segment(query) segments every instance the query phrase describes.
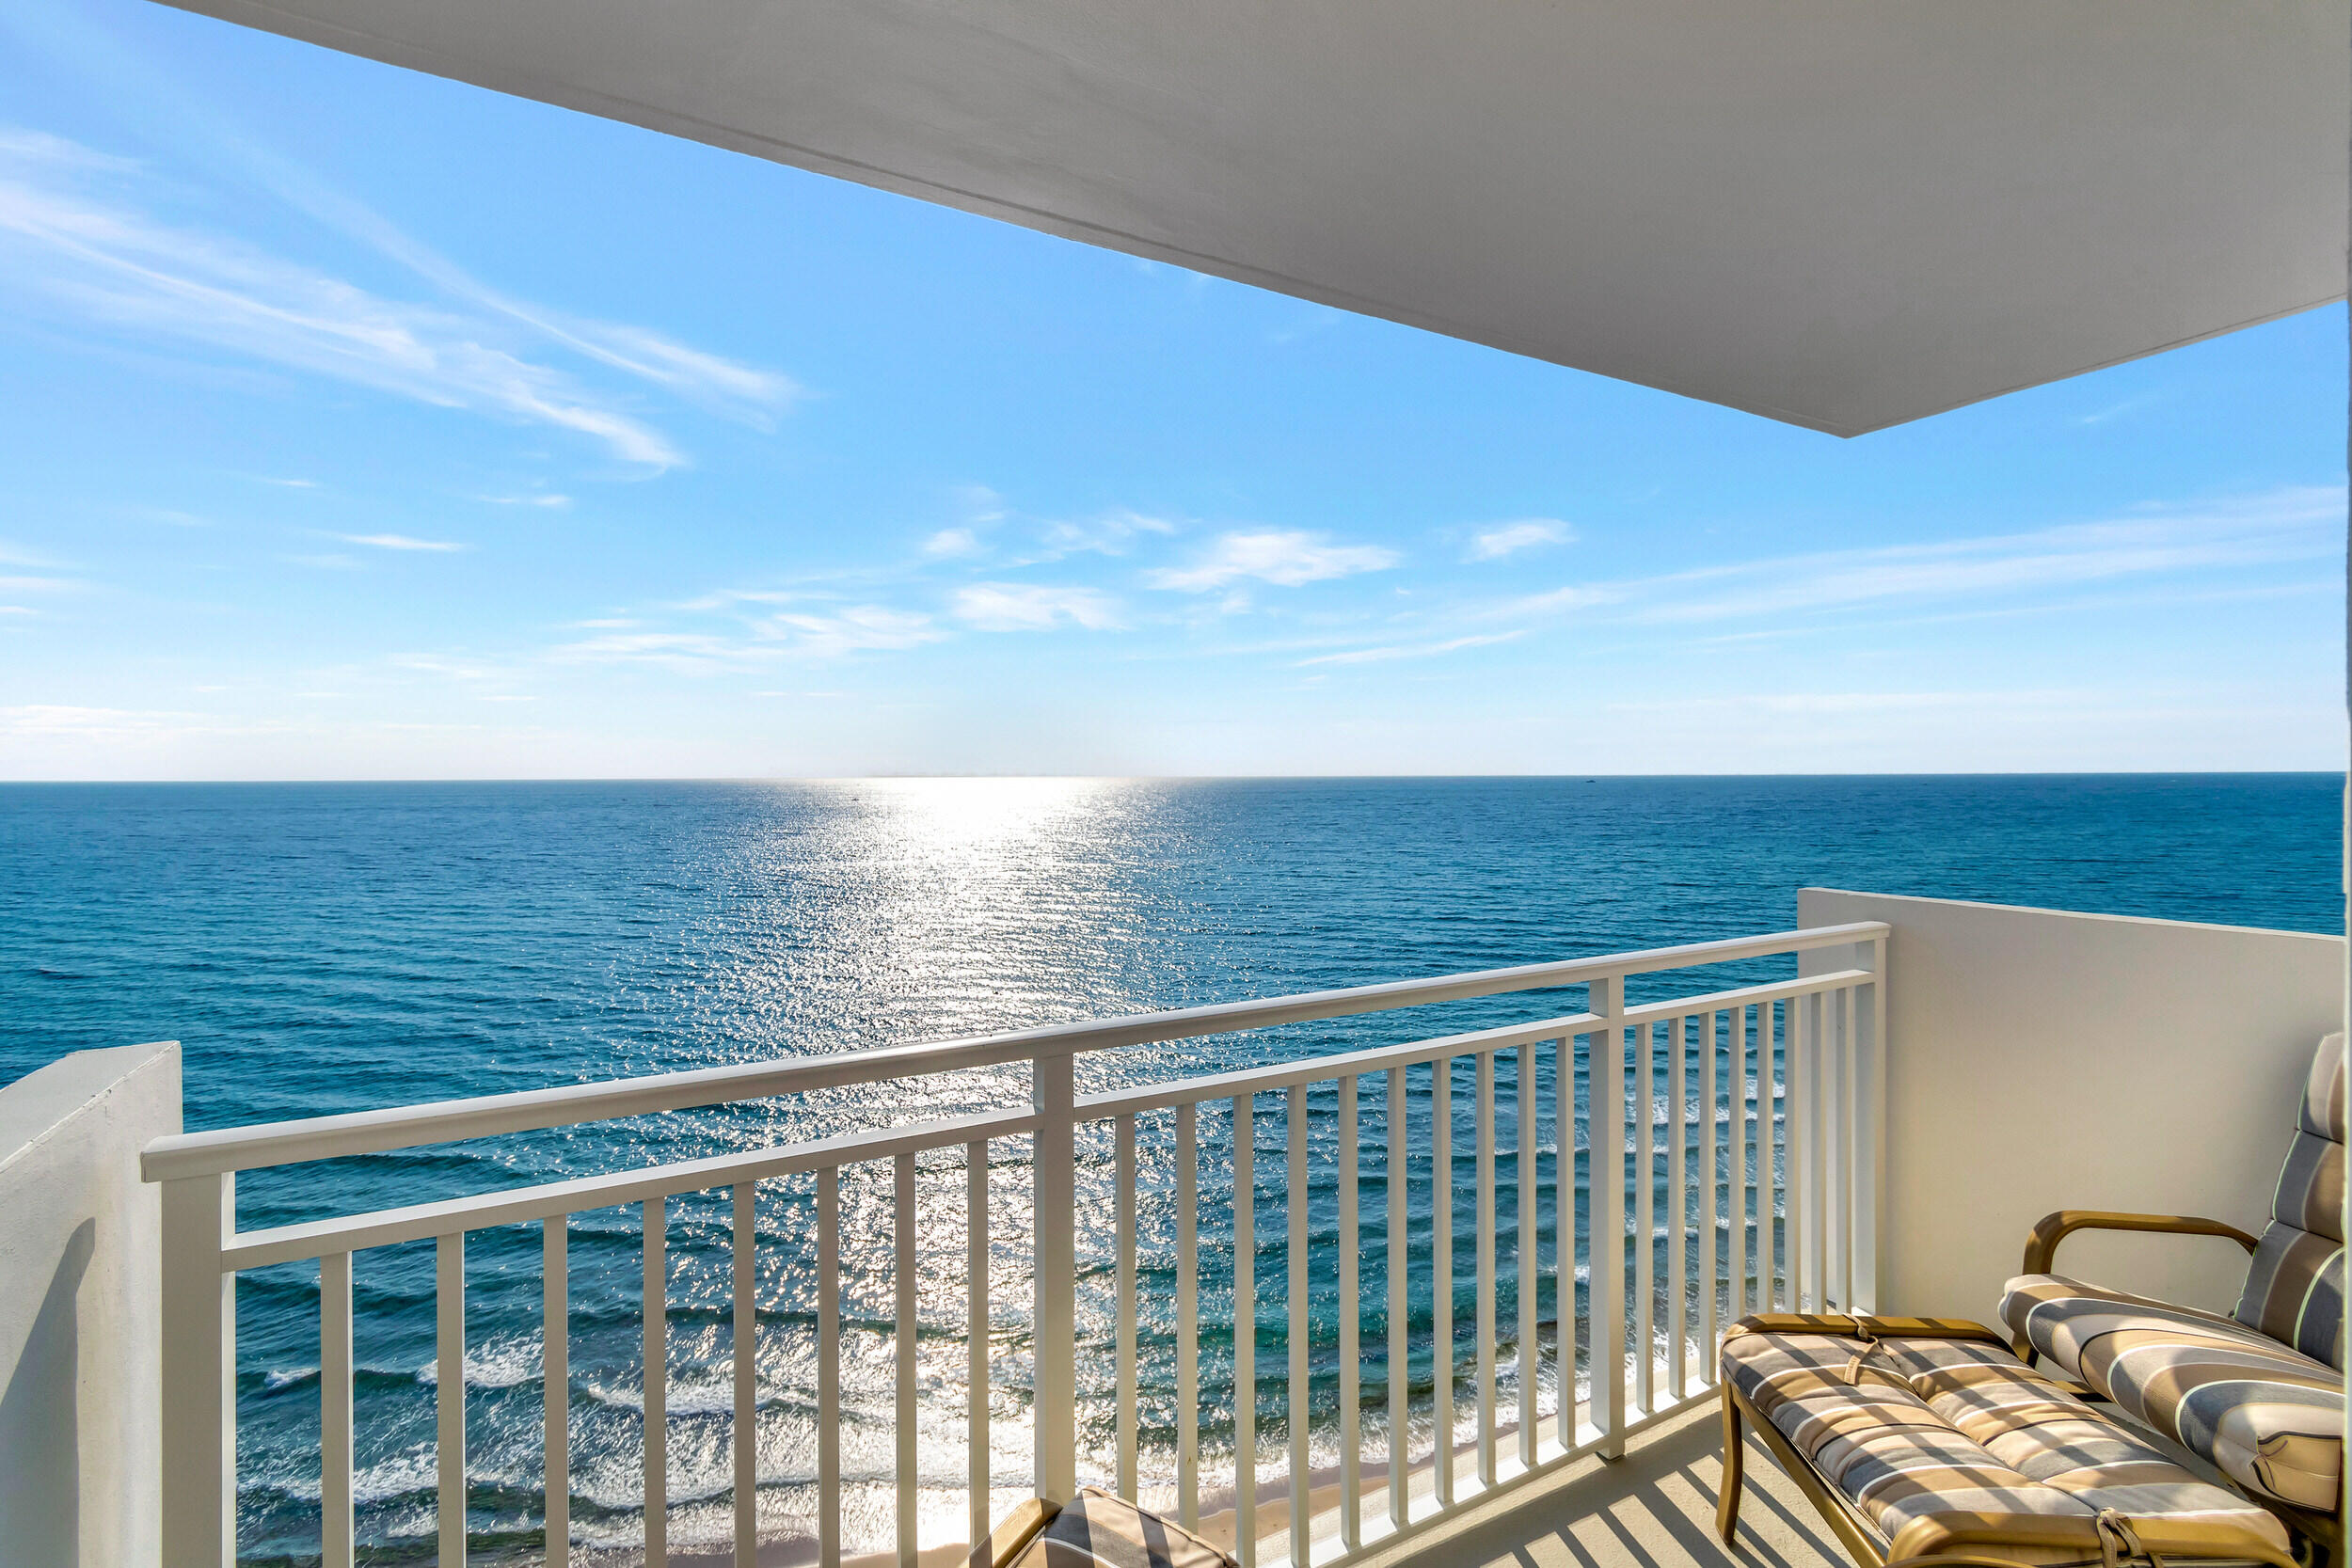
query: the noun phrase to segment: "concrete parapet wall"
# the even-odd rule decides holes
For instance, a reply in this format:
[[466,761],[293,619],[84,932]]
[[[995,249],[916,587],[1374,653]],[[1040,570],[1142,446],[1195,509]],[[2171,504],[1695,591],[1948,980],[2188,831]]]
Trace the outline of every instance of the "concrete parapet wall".
[[148,1140],[181,1130],[181,1063],[176,1043],[77,1052],[0,1089],[0,1560],[45,1568],[149,1568],[160,1560],[155,1499],[159,1466],[159,1206],[156,1188],[139,1181],[137,1155]]
[[[2323,1034],[2344,1026],[2344,939],[2336,937],[1807,888],[1799,897],[1804,926],[1874,920],[1890,924],[1880,1300],[1883,1310],[1991,1319],[2032,1225],[2046,1212],[2070,1208],[2208,1215],[2259,1233],[2288,1147],[2312,1052]],[[2245,1255],[2225,1240],[2079,1233],[2064,1243],[2057,1265],[2065,1274],[2220,1311],[2233,1307],[2245,1276]]]

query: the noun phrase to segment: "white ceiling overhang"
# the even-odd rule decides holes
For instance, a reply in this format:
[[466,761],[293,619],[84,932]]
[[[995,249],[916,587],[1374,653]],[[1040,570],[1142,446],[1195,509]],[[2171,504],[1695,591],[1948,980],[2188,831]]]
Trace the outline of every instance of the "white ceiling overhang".
[[190,8],[368,56],[770,158],[1077,239],[1844,436],[1862,433],[2326,303],[2345,291],[2348,21],[2336,0],[190,0]]

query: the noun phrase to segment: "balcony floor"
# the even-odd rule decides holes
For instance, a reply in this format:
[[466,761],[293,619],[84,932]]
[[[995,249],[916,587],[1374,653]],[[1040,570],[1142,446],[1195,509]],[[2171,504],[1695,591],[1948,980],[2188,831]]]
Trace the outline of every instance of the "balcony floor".
[[1714,1534],[1713,1521],[1721,1469],[1719,1414],[1711,1402],[1634,1438],[1619,1462],[1582,1461],[1532,1486],[1501,1512],[1447,1525],[1368,1560],[1364,1568],[1847,1568],[1847,1560],[1817,1513],[1754,1438],[1747,1445],[1744,1499],[1736,1545],[1727,1549]]

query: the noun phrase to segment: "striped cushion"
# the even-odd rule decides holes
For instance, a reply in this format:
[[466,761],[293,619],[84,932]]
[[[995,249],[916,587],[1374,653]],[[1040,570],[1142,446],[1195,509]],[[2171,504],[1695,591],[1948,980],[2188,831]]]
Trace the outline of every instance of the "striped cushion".
[[2235,1321],[2054,1275],[2026,1275],[2009,1282],[2000,1315],[2014,1333],[2065,1375],[2077,1379],[2130,1416],[2175,1440],[2251,1490],[2315,1511],[2333,1513],[2343,1467],[2344,1391],[2341,1372]]
[[2333,1033],[2319,1043],[2306,1084],[2296,1133],[2291,1145],[2274,1199],[2271,1221],[2263,1235],[2233,1316],[2241,1323],[2340,1370],[2344,1369],[2344,1265],[2343,1216],[2345,1173],[2346,1109],[2343,1073],[2345,1036]]
[[1923,1338],[1864,1341],[1825,1333],[1763,1331],[1736,1325],[1722,1348],[1723,1374],[1872,1526],[1893,1558],[1994,1544],[2004,1531],[2029,1525],[2054,1543],[2044,1546],[2001,1546],[1997,1555],[2025,1563],[2081,1562],[2099,1554],[2095,1518],[2105,1509],[2122,1512],[2155,1549],[2205,1558],[2242,1557],[2249,1537],[2286,1551],[2286,1533],[2270,1513],[2220,1487],[2200,1481],[2118,1420],[2077,1399],[1994,1343]]
[[1088,1486],[1069,1504],[1063,1507],[1014,1560],[1010,1568],[1233,1568],[1233,1559],[1198,1535],[1101,1489]]

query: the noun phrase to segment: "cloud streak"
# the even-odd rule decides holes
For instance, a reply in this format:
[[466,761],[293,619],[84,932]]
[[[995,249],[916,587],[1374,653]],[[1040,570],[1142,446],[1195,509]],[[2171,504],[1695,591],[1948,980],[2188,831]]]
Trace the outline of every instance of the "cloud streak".
[[2152,510],[2114,519],[1954,541],[1795,555],[1618,581],[1571,585],[1502,602],[1483,612],[1489,618],[1532,618],[1601,608],[1614,619],[1653,626],[1690,626],[1774,617],[1797,618],[1892,605],[1963,601],[1994,606],[2088,586],[2171,573],[2244,569],[2331,559],[2341,552],[2345,492],[2339,486],[2291,487],[2204,507]]
[[1214,591],[1246,578],[1288,587],[1393,567],[1402,558],[1397,551],[1383,546],[1333,545],[1320,535],[1299,530],[1225,533],[1216,540],[1209,552],[1190,566],[1155,569],[1144,574],[1148,585],[1162,590],[1194,593]]
[[1529,518],[1496,525],[1474,532],[1464,558],[1471,563],[1501,560],[1527,549],[1567,543],[1575,537],[1573,528],[1559,519]]
[[977,630],[1001,632],[1050,630],[1064,625],[1093,630],[1116,629],[1120,625],[1118,603],[1104,593],[1085,588],[993,582],[984,582],[959,589],[953,598],[954,617]]
[[346,224],[455,299],[455,307],[393,299],[238,241],[151,215],[167,193],[139,166],[40,133],[0,130],[0,277],[60,313],[145,338],[179,341],[425,403],[564,431],[599,445],[616,460],[658,470],[684,464],[686,455],[665,434],[532,349],[556,347],[697,403],[723,404],[761,419],[799,395],[790,380],[679,345],[640,327],[569,320],[498,295],[372,216]]
[[1467,649],[1513,641],[1526,634],[1524,628],[1502,633],[1470,635],[1432,642],[1378,646],[1313,657],[1297,661],[1300,666],[1350,665],[1438,657]]
[[335,536],[346,543],[388,551],[450,553],[462,551],[470,547],[461,543],[428,540],[389,532],[374,534],[340,534]]

